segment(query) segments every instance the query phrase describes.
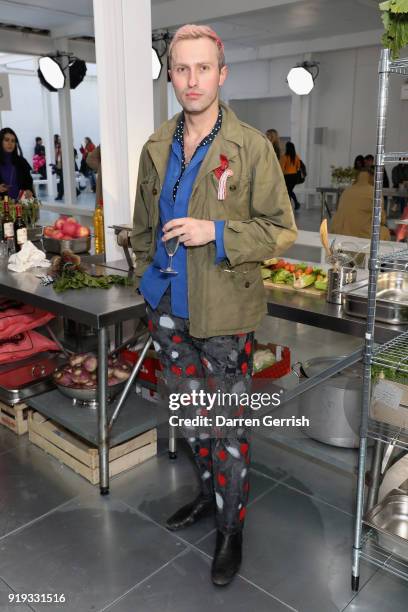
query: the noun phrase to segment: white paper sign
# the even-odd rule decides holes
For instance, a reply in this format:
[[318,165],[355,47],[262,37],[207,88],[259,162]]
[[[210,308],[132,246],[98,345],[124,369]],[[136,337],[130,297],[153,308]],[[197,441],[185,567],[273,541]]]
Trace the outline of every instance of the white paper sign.
[[0,73],[0,111],[12,111],[11,104],[10,93],[9,82],[9,78],[8,74],[4,73]]
[[402,396],[402,390],[390,382],[385,380],[379,380],[375,387],[373,395],[374,399],[379,401],[385,405],[393,409],[397,409],[399,407]]

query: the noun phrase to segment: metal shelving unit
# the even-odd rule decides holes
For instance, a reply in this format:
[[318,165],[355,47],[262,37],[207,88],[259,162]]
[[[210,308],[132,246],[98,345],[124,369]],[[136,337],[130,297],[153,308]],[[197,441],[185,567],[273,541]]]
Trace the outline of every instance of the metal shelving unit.
[[382,444],[388,444],[408,451],[408,431],[374,420],[370,416],[371,390],[371,368],[373,364],[392,370],[400,376],[408,376],[408,333],[401,334],[392,340],[379,347],[374,347],[376,296],[378,272],[386,270],[408,270],[408,251],[407,247],[393,254],[379,256],[379,242],[384,164],[389,163],[408,163],[408,152],[385,153],[386,118],[388,103],[389,79],[391,74],[408,76],[408,58],[392,61],[389,49],[383,49],[379,65],[379,85],[377,123],[377,141],[375,167],[374,202],[371,245],[369,263],[369,281],[367,311],[367,322],[363,358],[363,393],[358,471],[357,502],[353,551],[352,572],[352,590],[357,591],[359,587],[360,560],[363,559],[408,581],[408,563],[382,548],[377,541],[378,531],[372,525],[364,527],[364,498],[367,445],[368,437],[377,441],[372,472],[373,482],[368,501],[369,508],[375,503],[379,480],[382,454]]

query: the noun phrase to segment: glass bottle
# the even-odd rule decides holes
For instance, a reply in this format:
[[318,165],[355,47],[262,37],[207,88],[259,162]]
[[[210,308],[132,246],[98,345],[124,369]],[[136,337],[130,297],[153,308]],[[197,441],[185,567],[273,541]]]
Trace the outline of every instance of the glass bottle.
[[103,207],[103,202],[101,198],[98,203],[93,216],[94,233],[95,241],[95,254],[101,254],[105,252],[104,222]]
[[16,218],[14,224],[14,229],[16,249],[18,251],[20,251],[24,243],[27,242],[27,228],[25,223],[22,217],[22,206],[18,204],[16,207]]
[[8,196],[4,196],[3,207],[3,216],[1,221],[3,237],[8,246],[8,253],[15,253],[15,244],[14,225],[13,220],[10,214]]

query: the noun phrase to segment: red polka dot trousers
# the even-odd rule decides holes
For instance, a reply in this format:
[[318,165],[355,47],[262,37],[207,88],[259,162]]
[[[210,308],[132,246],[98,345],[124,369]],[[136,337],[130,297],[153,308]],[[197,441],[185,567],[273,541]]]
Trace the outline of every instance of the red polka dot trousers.
[[200,339],[189,335],[189,321],[171,314],[170,292],[166,291],[156,310],[147,307],[150,331],[163,368],[163,378],[168,396],[175,398],[182,394],[188,399],[188,405],[179,407],[170,413],[182,419],[192,419],[196,417],[208,417],[206,424],[185,425],[180,425],[180,432],[191,448],[200,478],[202,494],[206,497],[215,499],[217,528],[224,533],[233,533],[243,528],[249,493],[249,451],[248,428],[243,425],[242,420],[251,416],[248,398],[250,393],[253,357],[253,332]]

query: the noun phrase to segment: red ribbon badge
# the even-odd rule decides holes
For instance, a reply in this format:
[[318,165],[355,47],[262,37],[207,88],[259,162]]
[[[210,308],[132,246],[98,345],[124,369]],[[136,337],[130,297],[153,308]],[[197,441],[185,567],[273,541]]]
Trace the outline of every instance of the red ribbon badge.
[[228,158],[225,155],[221,154],[220,157],[220,162],[221,162],[220,166],[215,169],[214,170],[215,176],[219,181],[221,177],[225,170],[228,168],[229,164]]

